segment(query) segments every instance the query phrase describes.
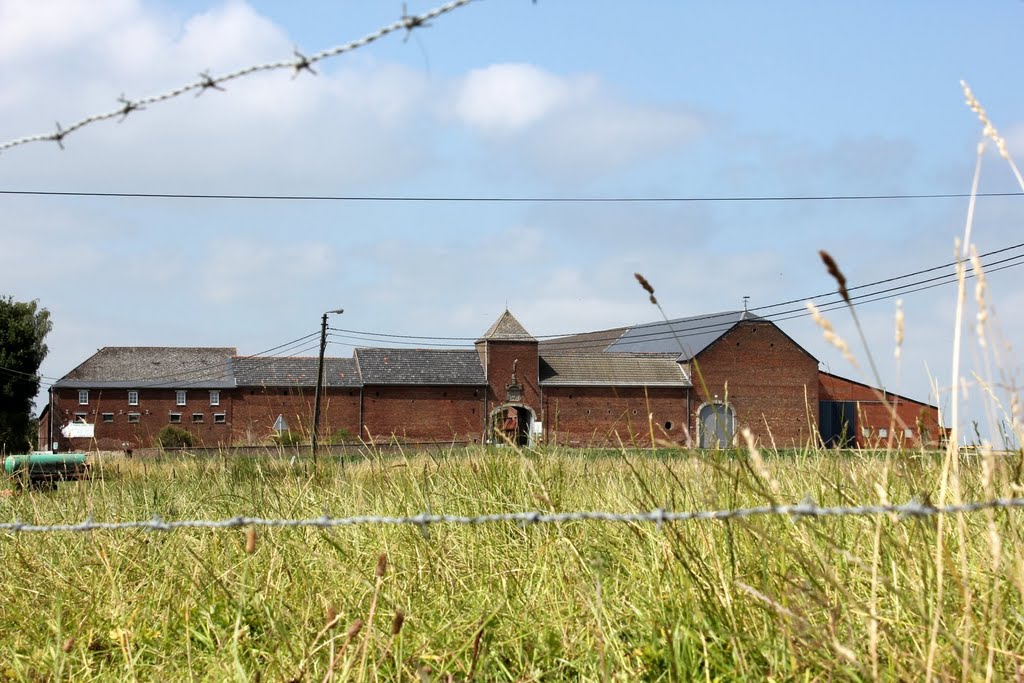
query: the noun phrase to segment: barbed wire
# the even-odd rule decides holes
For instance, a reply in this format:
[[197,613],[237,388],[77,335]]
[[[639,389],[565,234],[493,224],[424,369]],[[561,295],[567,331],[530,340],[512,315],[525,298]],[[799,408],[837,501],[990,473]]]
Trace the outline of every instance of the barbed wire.
[[771,505],[745,508],[697,511],[677,511],[658,509],[644,512],[622,513],[600,511],[499,513],[468,516],[423,513],[412,516],[381,516],[371,515],[340,517],[325,516],[301,519],[281,519],[239,516],[218,520],[198,519],[165,521],[157,515],[149,520],[114,522],[96,522],[88,518],[82,522],[70,524],[27,524],[17,521],[0,524],[0,531],[15,533],[45,533],[140,530],[149,531],[171,531],[181,529],[234,529],[250,527],[289,528],[316,528],[325,529],[365,525],[416,526],[425,531],[431,525],[478,525],[513,522],[524,526],[534,524],[555,524],[584,521],[621,523],[654,523],[660,528],[664,523],[702,521],[727,521],[762,516],[783,516],[792,519],[852,516],[873,516],[891,514],[906,518],[920,518],[946,514],[972,513],[986,510],[1024,508],[1024,498],[1000,498],[991,500],[939,506],[917,499],[901,504],[880,504],[853,506],[821,507],[811,500],[792,505]]
[[55,132],[32,135],[11,140],[0,144],[0,152],[29,143],[46,141],[55,142],[63,149],[63,141],[68,135],[94,123],[115,118],[123,121],[128,115],[155,104],[176,98],[193,91],[199,96],[208,90],[223,90],[222,84],[258,73],[282,70],[294,70],[293,78],[305,70],[316,75],[313,65],[321,61],[352,51],[370,44],[391,33],[404,30],[408,32],[430,25],[429,21],[468,4],[474,0],[453,0],[416,16],[405,14],[398,20],[356,40],[329,48],[308,56],[295,49],[291,59],[253,65],[214,77],[207,71],[201,72],[197,80],[165,92],[136,99],[128,99],[123,93],[117,100],[120,106],[110,111],[88,116],[64,128],[57,121]]

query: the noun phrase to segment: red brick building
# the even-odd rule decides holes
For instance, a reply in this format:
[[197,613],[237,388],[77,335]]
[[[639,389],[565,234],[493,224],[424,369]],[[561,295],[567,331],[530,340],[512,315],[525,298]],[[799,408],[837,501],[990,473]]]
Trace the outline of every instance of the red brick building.
[[[704,447],[731,446],[741,426],[748,426],[764,443],[783,448],[819,443],[831,446],[935,446],[944,435],[935,406],[887,393],[819,370],[818,361],[773,323],[746,312],[727,312],[537,341],[507,310],[469,350],[357,348],[351,358],[326,358],[320,433],[325,441],[477,442],[595,446],[646,445],[663,442]],[[146,447],[168,423],[188,430],[207,446],[267,443],[279,431],[310,434],[318,359],[268,356],[240,357],[234,348],[105,347],[53,385],[50,404],[40,424],[40,445],[56,441],[61,449]]]

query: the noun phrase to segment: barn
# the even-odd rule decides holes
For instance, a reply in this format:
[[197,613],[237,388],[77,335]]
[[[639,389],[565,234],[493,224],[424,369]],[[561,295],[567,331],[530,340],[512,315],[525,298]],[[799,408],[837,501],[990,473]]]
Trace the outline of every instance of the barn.
[[[501,443],[615,447],[668,443],[707,449],[733,445],[744,426],[764,442],[783,449],[815,444],[846,447],[937,447],[945,435],[937,407],[820,370],[818,361],[773,322],[746,311],[731,311],[537,340],[506,309],[470,349],[356,348],[350,358],[325,358],[320,435],[323,440],[422,443]],[[240,356],[233,347],[104,347],[53,384],[39,439],[63,449],[119,449],[151,446],[158,432],[168,424],[191,431],[204,446],[261,445],[283,430],[306,436],[310,433],[318,366],[317,357]]]

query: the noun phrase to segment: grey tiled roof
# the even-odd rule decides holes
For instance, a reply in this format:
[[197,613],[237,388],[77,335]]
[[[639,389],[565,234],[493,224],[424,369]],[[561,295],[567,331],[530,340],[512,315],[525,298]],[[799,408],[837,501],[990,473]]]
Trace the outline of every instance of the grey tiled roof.
[[486,380],[478,352],[473,350],[404,349],[392,348],[358,348],[355,354],[363,384],[422,385],[486,385]]
[[618,353],[612,354],[599,352],[595,353],[545,353],[541,358],[541,386],[669,386],[688,387],[693,386],[686,371],[675,359],[675,354],[646,354]]
[[530,335],[514,316],[506,309],[503,314],[497,319],[483,336],[481,340],[496,341],[537,341],[534,337]]
[[237,352],[235,348],[159,347],[104,347],[54,384],[57,388],[134,388],[157,387],[180,388],[230,388],[234,386],[232,358]]
[[[234,358],[235,378],[238,386],[254,386],[283,387],[292,386],[315,387],[319,360],[315,357],[287,357],[257,356]],[[361,385],[357,366],[354,358],[324,358],[324,387],[357,387]]]

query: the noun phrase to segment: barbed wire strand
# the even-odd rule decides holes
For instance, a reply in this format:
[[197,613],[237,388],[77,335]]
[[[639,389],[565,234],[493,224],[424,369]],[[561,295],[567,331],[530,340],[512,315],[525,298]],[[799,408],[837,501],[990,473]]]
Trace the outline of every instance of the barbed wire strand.
[[152,105],[179,97],[194,90],[197,96],[210,89],[223,90],[223,84],[258,73],[282,70],[294,70],[293,78],[305,70],[316,75],[313,65],[319,62],[366,46],[393,32],[404,30],[408,32],[428,25],[429,21],[468,4],[474,0],[453,0],[419,15],[404,15],[398,20],[358,39],[344,44],[325,49],[307,57],[296,49],[293,58],[249,66],[214,77],[206,71],[199,74],[199,79],[165,92],[136,99],[126,98],[123,93],[117,100],[120,106],[116,109],[86,117],[66,127],[57,122],[55,132],[25,136],[0,144],[0,152],[34,142],[55,142],[63,149],[63,141],[68,135],[97,122],[117,118],[122,121],[130,114]]
[[724,521],[767,516],[783,516],[792,519],[855,516],[874,516],[891,514],[906,518],[921,518],[947,514],[970,513],[987,510],[1024,508],[1024,498],[1000,498],[992,500],[937,506],[916,499],[904,504],[879,504],[854,506],[820,507],[811,500],[792,505],[772,505],[745,508],[697,511],[677,511],[658,509],[644,512],[622,513],[599,511],[581,511],[554,513],[534,512],[499,513],[468,516],[423,513],[412,516],[379,516],[371,515],[340,517],[325,516],[301,519],[281,519],[239,516],[217,520],[198,519],[166,521],[157,516],[149,520],[114,522],[95,522],[90,518],[75,524],[27,524],[17,521],[0,524],[0,531],[15,533],[45,533],[140,530],[149,531],[171,531],[181,529],[235,529],[249,527],[296,528],[317,528],[324,529],[364,525],[417,526],[424,530],[431,525],[478,525],[513,522],[523,525],[538,524],[556,524],[587,521],[619,523],[653,523],[659,526],[666,523],[700,521]]

